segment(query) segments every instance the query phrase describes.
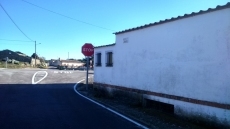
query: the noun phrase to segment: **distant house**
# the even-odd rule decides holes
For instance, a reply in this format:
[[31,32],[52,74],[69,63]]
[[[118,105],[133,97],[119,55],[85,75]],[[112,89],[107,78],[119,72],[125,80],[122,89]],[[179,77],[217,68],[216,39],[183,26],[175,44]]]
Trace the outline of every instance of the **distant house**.
[[143,96],[144,100],[161,103],[169,106],[171,111],[175,114],[192,118],[198,118],[227,125],[230,126],[230,3],[223,6],[217,6],[216,8],[189,14],[148,24],[142,26],[121,31],[114,33],[116,36],[116,43],[108,45],[95,47],[94,54],[95,59],[94,76],[94,85],[108,89],[110,92],[114,90],[121,90],[129,92],[134,92]]
[[49,65],[52,66],[58,67],[59,66],[65,66],[69,68],[77,68],[84,65],[85,64],[81,62],[76,60],[62,60],[59,58],[58,60],[52,59],[49,61]]
[[49,60],[49,66],[55,66],[56,67],[60,65],[60,61],[57,59],[53,59]]

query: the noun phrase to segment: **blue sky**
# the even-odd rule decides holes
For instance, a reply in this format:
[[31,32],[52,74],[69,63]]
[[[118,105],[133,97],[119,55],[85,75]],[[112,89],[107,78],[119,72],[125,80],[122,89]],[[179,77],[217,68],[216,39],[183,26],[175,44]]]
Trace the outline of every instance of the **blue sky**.
[[[14,51],[20,51],[30,56],[35,52],[35,41],[42,44],[37,45],[37,54],[46,58],[47,59],[56,59],[60,57],[62,59],[67,59],[69,54],[69,58],[80,59],[84,57],[81,51],[81,46],[85,43],[91,43],[95,46],[97,46],[115,43],[115,36],[113,33],[122,30],[139,26],[146,24],[155,22],[169,18],[174,17],[188,13],[197,12],[200,10],[206,10],[209,8],[214,8],[218,5],[225,5],[229,0],[0,0],[0,3],[17,25],[24,33],[23,35],[21,32],[8,17],[0,6],[0,50],[8,49]],[[11,41],[6,41],[8,40],[16,40],[29,41],[31,42]],[[50,10],[49,11],[39,8],[40,7]],[[62,16],[57,14],[56,13],[63,14]],[[49,12],[51,11],[55,12],[55,13]],[[28,4],[30,3],[35,5]]]

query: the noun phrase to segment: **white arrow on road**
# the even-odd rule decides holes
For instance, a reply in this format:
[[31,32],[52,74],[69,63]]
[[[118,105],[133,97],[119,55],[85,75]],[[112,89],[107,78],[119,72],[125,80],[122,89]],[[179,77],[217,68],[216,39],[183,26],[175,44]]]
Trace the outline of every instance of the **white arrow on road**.
[[[32,84],[36,84],[40,82],[47,77],[48,73],[45,71],[38,71],[33,75],[32,80]],[[45,75],[39,80],[35,82],[34,83],[35,76],[39,73],[40,74],[44,74],[45,72]]]

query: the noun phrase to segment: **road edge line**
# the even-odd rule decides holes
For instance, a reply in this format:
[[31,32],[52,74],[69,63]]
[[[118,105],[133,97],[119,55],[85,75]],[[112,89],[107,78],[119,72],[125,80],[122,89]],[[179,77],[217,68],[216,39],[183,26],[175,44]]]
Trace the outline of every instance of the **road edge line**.
[[104,108],[109,111],[127,120],[132,123],[133,123],[138,126],[143,128],[144,129],[149,129],[149,128],[131,119],[117,112],[110,108],[95,101],[79,93],[76,89],[77,85],[81,82],[85,80],[86,79],[83,79],[79,81],[74,85],[74,90],[77,94],[86,99],[102,107],[103,108]]

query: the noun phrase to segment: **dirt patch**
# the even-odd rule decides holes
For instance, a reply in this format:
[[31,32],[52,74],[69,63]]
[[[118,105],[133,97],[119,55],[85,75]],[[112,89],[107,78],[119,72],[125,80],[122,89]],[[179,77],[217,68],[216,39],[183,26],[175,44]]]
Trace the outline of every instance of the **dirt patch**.
[[150,128],[157,129],[165,128],[176,129],[183,128],[190,129],[197,128],[195,129],[212,128],[218,128],[220,127],[211,126],[203,124],[198,123],[194,123],[193,121],[186,119],[182,118],[171,113],[168,113],[163,111],[157,110],[151,107],[145,106],[137,99],[133,99],[133,98],[124,94],[113,92],[112,94],[105,90],[94,87],[93,84],[89,84],[88,87],[88,92],[86,89],[86,85],[82,83],[78,85],[77,90],[82,94],[109,107],[115,110],[124,115],[129,117],[134,120],[145,125]]

